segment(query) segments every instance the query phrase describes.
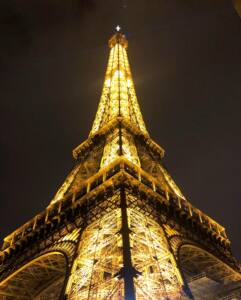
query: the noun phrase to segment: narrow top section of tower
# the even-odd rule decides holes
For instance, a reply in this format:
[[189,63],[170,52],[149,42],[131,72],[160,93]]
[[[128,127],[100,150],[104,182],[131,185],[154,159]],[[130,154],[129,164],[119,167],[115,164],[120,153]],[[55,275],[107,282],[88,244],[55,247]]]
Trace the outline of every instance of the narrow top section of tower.
[[117,32],[110,38],[109,42],[110,52],[103,88],[97,112],[90,135],[93,135],[115,118],[120,117],[130,122],[134,126],[141,130],[144,134],[148,135],[142,116],[136,95],[127,54],[128,42],[124,34],[119,31],[121,27],[117,26]]
[[117,44],[118,44],[122,45],[126,50],[128,47],[128,42],[124,34],[121,33],[121,28],[118,24],[115,29],[116,31],[116,33],[110,38],[109,43],[109,47],[112,48]]
[[112,48],[117,44],[119,44],[126,49],[128,48],[128,42],[124,34],[123,34],[119,32],[118,32],[112,36],[109,41],[109,43],[108,43],[110,48]]

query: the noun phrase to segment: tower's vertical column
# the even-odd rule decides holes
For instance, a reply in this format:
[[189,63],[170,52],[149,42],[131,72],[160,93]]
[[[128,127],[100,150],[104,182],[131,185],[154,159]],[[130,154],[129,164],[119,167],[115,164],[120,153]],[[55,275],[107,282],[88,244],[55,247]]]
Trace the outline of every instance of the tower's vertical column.
[[121,191],[120,195],[121,199],[121,204],[122,224],[122,228],[121,230],[123,242],[123,263],[124,265],[121,274],[123,276],[124,280],[124,291],[125,299],[128,300],[134,300],[136,299],[135,294],[134,281],[134,277],[136,274],[136,272],[132,265],[131,256],[130,244],[129,231],[130,233],[128,222],[127,209],[127,205],[125,191],[124,187],[121,187]]
[[81,239],[84,229],[86,226],[86,208],[84,208],[83,211],[83,222],[81,225],[81,229],[78,230],[78,235],[76,238],[76,245],[72,260],[71,262],[68,262],[68,266],[66,272],[66,274],[64,282],[59,299],[60,300],[67,300],[68,298],[68,297],[72,283],[73,275],[75,264],[78,258],[79,248],[80,243]]

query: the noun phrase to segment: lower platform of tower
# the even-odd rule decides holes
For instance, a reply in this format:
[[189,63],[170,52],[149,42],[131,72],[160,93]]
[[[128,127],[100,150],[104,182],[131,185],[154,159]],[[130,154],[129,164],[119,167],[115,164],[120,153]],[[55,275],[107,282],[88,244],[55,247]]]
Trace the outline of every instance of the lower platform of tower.
[[32,235],[28,241],[24,234],[29,235],[30,229],[25,229],[18,243],[22,248],[17,248],[13,254],[7,255],[1,266],[0,300],[28,299],[43,300],[65,299],[70,300],[102,300],[106,299],[119,300],[123,299],[130,300],[161,300],[194,299],[200,300],[231,299],[241,299],[241,288],[240,273],[225,261],[231,254],[227,251],[213,253],[215,249],[207,237],[202,239],[194,231],[190,224],[183,221],[183,214],[177,215],[171,208],[170,200],[162,200],[144,186],[144,176],[142,176],[142,185],[125,176],[117,170],[106,175],[104,183],[97,182],[88,188],[85,196],[78,194],[62,203],[56,203],[50,207],[47,215],[43,214],[43,224],[39,220],[28,227],[32,229]]
[[75,252],[73,261],[67,273],[68,265],[65,256],[52,245],[52,250],[37,258],[27,264],[0,287],[0,300],[20,299],[49,300],[60,299],[79,300],[94,299],[98,300],[105,299],[119,300],[124,299],[132,300],[161,299],[165,300],[190,299],[241,299],[241,285],[239,280],[232,280],[232,274],[227,266],[200,248],[189,245],[183,245],[179,250],[179,257],[176,257],[169,238],[179,234],[174,229],[153,217],[153,212],[140,198],[120,189],[103,201],[96,203],[95,208],[91,208],[91,215],[87,216],[85,229],[75,229],[64,237],[60,242],[69,242],[78,240],[78,245]]

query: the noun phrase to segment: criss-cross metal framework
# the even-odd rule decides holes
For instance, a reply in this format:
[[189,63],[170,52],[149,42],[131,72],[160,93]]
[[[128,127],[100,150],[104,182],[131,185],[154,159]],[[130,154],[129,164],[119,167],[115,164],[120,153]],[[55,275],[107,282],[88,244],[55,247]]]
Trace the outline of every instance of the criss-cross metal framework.
[[52,252],[51,254],[47,254],[33,260],[25,265],[17,271],[11,276],[11,275],[5,280],[1,284],[0,299],[37,299],[35,300],[48,299],[53,300],[59,297],[63,285],[66,268],[66,261],[64,256],[60,253],[56,253]]
[[124,35],[120,33],[116,33],[109,41],[110,52],[108,64],[106,72],[102,94],[97,112],[90,135],[92,135],[99,131],[103,126],[107,124],[112,120],[119,116],[126,118],[144,133],[147,134],[146,126],[145,126],[139,106],[136,95],[133,81],[127,55],[127,51],[128,43]]
[[43,300],[59,299],[64,300],[147,300],[160,300],[203,299],[203,290],[210,299],[222,299],[222,297],[239,297],[241,293],[241,284],[240,265],[231,254],[230,243],[223,227],[191,204],[184,196],[162,163],[164,150],[149,137],[137,100],[127,55],[128,44],[124,35],[118,31],[109,41],[110,54],[102,94],[93,126],[88,139],[74,149],[73,154],[76,164],[46,209],[5,238],[0,255],[0,300],[26,299]]

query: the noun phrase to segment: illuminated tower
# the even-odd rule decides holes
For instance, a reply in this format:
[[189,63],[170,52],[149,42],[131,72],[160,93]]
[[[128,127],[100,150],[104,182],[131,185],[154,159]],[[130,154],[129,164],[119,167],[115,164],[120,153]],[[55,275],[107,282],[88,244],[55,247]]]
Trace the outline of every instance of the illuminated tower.
[[136,96],[127,55],[128,44],[124,35],[118,31],[109,41],[110,53],[103,89],[97,112],[89,137],[72,152],[77,163],[46,209],[5,238],[0,255],[0,300],[23,299],[47,300],[56,299],[82,300],[123,299],[130,300],[221,299],[240,299],[241,292],[240,281],[240,266],[231,253],[229,241],[222,226],[193,206],[184,196],[162,164],[164,150],[151,139],[144,123]]

